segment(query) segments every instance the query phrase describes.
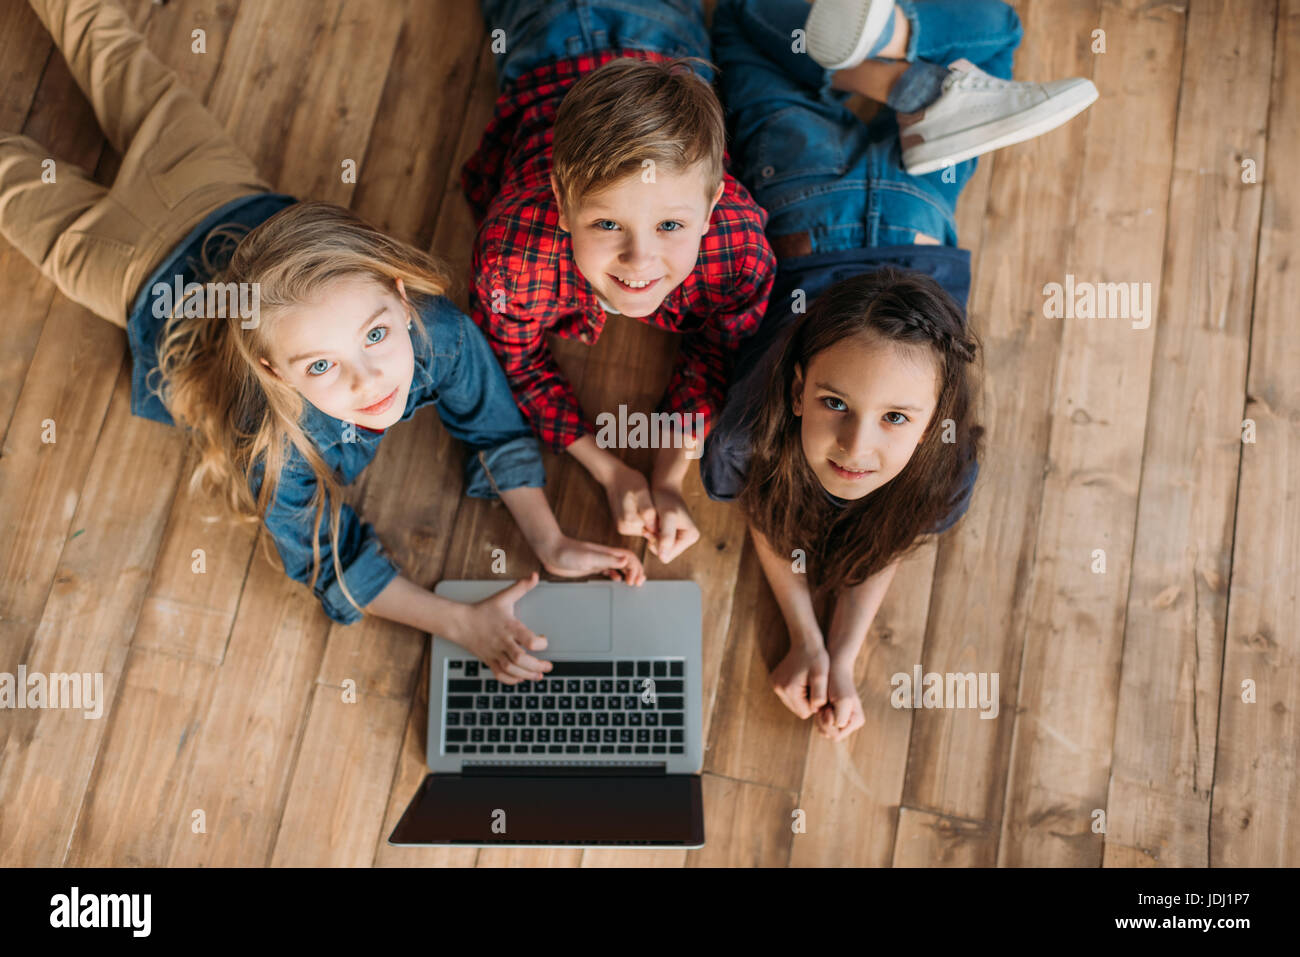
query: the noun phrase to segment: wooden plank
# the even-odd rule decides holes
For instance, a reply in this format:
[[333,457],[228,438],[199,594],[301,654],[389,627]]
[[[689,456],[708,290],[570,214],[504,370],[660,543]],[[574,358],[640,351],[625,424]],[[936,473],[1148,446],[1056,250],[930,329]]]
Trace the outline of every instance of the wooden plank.
[[249,574],[250,558],[259,533],[259,525],[237,523],[220,512],[217,503],[202,497],[192,497],[187,485],[198,456],[191,452],[182,471],[183,481],[174,500],[152,580],[132,642],[133,648],[148,648],[216,664],[223,660],[241,599],[245,577]]
[[0,8],[0,63],[4,64],[6,82],[0,92],[0,130],[21,130],[32,105],[37,88],[53,49],[51,37],[27,3],[10,2]]
[[[494,82],[482,87],[474,85],[476,69],[485,46],[484,28],[478,5],[457,0],[421,0],[411,3],[392,57],[364,159],[364,175],[359,177],[353,208],[384,212],[380,218],[370,220],[379,228],[422,249],[428,248],[440,223],[440,210],[449,192],[459,193],[459,171],[462,155],[446,148],[472,132],[475,140],[483,126],[465,122],[481,96],[465,97],[466,90],[495,92]],[[430,43],[442,36],[456,41],[440,45],[436,56],[430,56]],[[457,236],[458,245],[466,248],[473,231]],[[454,273],[463,286],[463,269]],[[483,58],[490,66],[491,56]]]
[[814,732],[810,719],[801,721],[781,703],[770,687],[768,675],[786,653],[789,638],[778,605],[766,583],[752,540],[746,538],[728,625],[729,633],[718,679],[704,767],[714,774],[793,792],[801,786],[809,738]]
[[[51,537],[75,507],[71,533],[58,556],[57,570],[41,572],[41,583],[53,582],[29,648],[5,648],[2,660],[25,662],[30,672],[103,672],[104,714],[111,714],[124,658],[162,536],[162,515],[153,507],[158,479],[178,472],[182,457],[179,440],[159,436],[155,423],[129,416],[113,417],[94,450],[88,474],[80,471],[96,436],[78,436],[76,423],[86,423],[85,408],[103,403],[96,372],[85,378],[57,371],[48,381],[59,401],[44,403],[33,388],[20,400],[19,422],[45,414],[65,423],[60,442],[31,452],[20,448],[3,458],[5,466],[38,464],[24,483],[42,487],[42,472],[51,473],[53,522],[46,520],[34,531],[22,530],[19,541],[36,543]],[[43,809],[41,815],[0,818],[0,859],[17,866],[53,866],[63,863],[104,731],[104,721],[75,719],[69,724],[67,712],[47,708],[4,722],[7,734],[0,760],[0,806]],[[134,467],[148,448],[170,444],[173,458],[154,460],[167,468],[159,475],[139,473]],[[116,404],[129,404],[129,378],[121,367],[112,396]],[[84,476],[84,494],[56,490],[66,476]],[[98,320],[91,329],[118,342],[121,332]],[[64,320],[56,306],[46,333],[58,333]],[[40,436],[36,421],[11,435]],[[73,354],[67,343],[76,339],[66,334],[59,339],[58,351]],[[42,560],[54,549],[43,547],[27,553]],[[69,319],[81,325],[85,312],[79,309]],[[37,414],[23,407],[38,403],[43,407]],[[6,632],[6,640],[20,636],[20,629]],[[111,356],[113,347],[101,341],[100,348]]]
[[[1300,288],[1295,269],[1295,224],[1300,214],[1300,198],[1291,158],[1300,147],[1300,133],[1294,119],[1300,112],[1300,2],[1285,0],[1280,7],[1268,131],[1268,160],[1264,165],[1263,203],[1245,415],[1256,423],[1256,442],[1243,445],[1212,802],[1209,865],[1214,866],[1296,867],[1300,862],[1300,840],[1296,812],[1300,799],[1295,756],[1300,695],[1300,618],[1295,581],[1300,546],[1300,387],[1295,374],[1300,362],[1293,315]],[[1246,680],[1255,683],[1255,702],[1243,701]]]
[[732,779],[709,773],[703,776],[703,791],[706,826],[705,847],[687,851],[687,867],[777,867],[786,865],[795,835],[793,828],[796,797],[792,791]]
[[902,806],[899,810],[897,837],[892,865],[898,867],[983,867],[996,856],[997,831],[995,826],[979,821],[971,821],[947,817],[928,811]]
[[[229,647],[216,675],[209,705],[201,712],[201,723],[193,738],[194,759],[190,774],[173,785],[184,797],[185,814],[176,824],[167,865],[172,867],[265,866],[271,860],[305,724],[307,708],[323,654],[329,624],[314,601],[303,600],[300,585],[285,576],[265,558],[260,540],[248,576],[271,584],[244,597],[233,626]],[[194,808],[204,810],[206,832],[194,833],[189,815]]]
[[[447,295],[467,314],[473,243],[476,230],[473,213],[464,197],[460,183],[461,168],[477,147],[483,131],[492,118],[497,97],[495,63],[484,39],[479,46],[480,57],[463,93],[467,103],[456,146],[455,160],[448,168],[438,208],[438,219],[429,250],[444,263],[453,283]],[[476,31],[483,32],[481,17]]]
[[582,849],[555,847],[557,848],[485,848],[480,851],[477,866],[484,868],[507,868],[524,867],[537,868],[580,867],[584,853]]
[[360,168],[406,8],[405,0],[327,0],[285,0],[276,4],[242,4],[228,37],[221,69],[212,88],[209,106],[225,121],[227,131],[253,159],[269,182],[296,196],[348,204],[356,184],[343,181],[344,160],[356,160],[358,180],[366,173]]
[[379,696],[357,694],[353,703],[345,702],[338,689],[318,684],[314,689],[309,716],[276,839],[271,866],[367,866],[373,862],[375,847],[384,823],[384,814],[408,710],[408,702]]
[[[20,254],[6,243],[0,257],[0,288],[13,308],[7,332],[0,403],[4,432],[0,480],[0,527],[12,530],[13,547],[0,557],[0,662],[20,663],[32,642],[86,474],[126,348],[123,334],[64,297]],[[105,147],[92,112],[50,36],[25,4],[6,42],[23,43],[23,49],[45,50],[43,73],[30,61],[19,57],[7,107],[24,134],[47,148],[55,162],[93,170]],[[64,445],[46,445],[41,440],[45,420],[52,419]],[[0,725],[0,749],[11,729]],[[8,55],[18,54],[11,45],[4,47]]]
[[1275,13],[1273,4],[1234,5],[1210,1],[1189,7],[1161,296],[1162,312],[1170,321],[1158,322],[1131,585],[1129,591],[1107,815],[1106,862],[1122,847],[1167,866],[1209,866],[1210,792],[1215,775],[1215,746],[1238,468],[1242,453],[1240,422],[1245,386],[1255,262],[1252,251],[1258,231],[1262,188],[1242,182],[1241,157],[1264,158]]
[[[0,527],[7,528],[9,545],[0,554],[0,660],[13,665],[29,659],[66,543],[85,522],[73,523],[88,471],[93,467],[99,428],[120,372],[125,343],[120,331],[59,295],[50,309],[0,455]],[[13,725],[0,721],[0,742],[7,736]],[[42,441],[50,422],[55,442]]]
[[798,805],[806,813],[806,831],[795,835],[790,862],[792,866],[888,866],[895,853],[895,831],[906,771],[912,712],[892,707],[892,676],[901,672],[910,675],[922,652],[937,544],[929,542],[906,559],[900,567],[855,664],[855,681],[864,709],[865,725],[843,742],[830,742],[813,730],[803,773]]
[[669,848],[649,849],[621,848],[588,848],[583,851],[581,866],[585,868],[679,868],[684,866],[688,851]]
[[[1104,847],[1092,829],[1095,810],[1104,807],[1111,766],[1115,714],[1156,322],[1184,323],[1187,318],[1159,308],[1149,295],[1149,326],[1128,315],[1091,319],[1043,319],[1065,324],[1051,407],[1048,465],[1029,589],[1022,669],[1015,722],[998,861],[1007,866],[1097,866]],[[1160,287],[1185,19],[1184,9],[1106,3],[1099,22],[1107,37],[1108,53],[1099,56],[1094,79],[1101,93],[1100,107],[1085,115],[1087,136],[1075,241],[1068,256],[1033,278],[1040,290],[1050,281],[1146,283],[1154,294]],[[1095,549],[1105,550],[1105,572],[1095,572]],[[965,714],[964,723],[991,724]]]
[[[1042,411],[1051,406],[1053,372],[1063,327],[1042,319],[1041,277],[1059,274],[1073,234],[1075,193],[1080,179],[1088,119],[1086,115],[1047,135],[998,152],[991,172],[985,228],[979,244],[980,268],[974,273],[969,312],[984,344],[980,422],[988,429],[979,482],[970,509],[939,548],[922,664],[926,671],[999,672],[1002,720],[981,720],[966,713],[940,709],[918,712],[913,723],[903,805],[970,820],[998,820],[1011,731],[1010,715],[1017,683],[1025,612],[1021,598],[1033,561],[1048,426]],[[1097,24],[1097,4],[1037,3],[1018,8],[1026,35],[1017,55],[1016,76],[1039,78],[1091,74],[1093,56],[1082,41]]]
[[[142,32],[152,52],[163,62],[177,73],[182,83],[205,103],[209,105],[212,87],[225,60],[235,20],[243,0],[187,0],[183,3],[157,4],[150,0],[135,0],[129,9],[137,23],[143,22]],[[195,52],[193,32],[196,28],[204,31],[204,53]],[[225,114],[217,113],[223,119],[227,118]]]
[[178,784],[187,778],[196,752],[194,737],[213,691],[215,666],[155,652],[132,650],[129,654],[115,704],[72,842],[67,864],[80,867],[158,867],[166,864],[181,821],[189,827],[200,826]]

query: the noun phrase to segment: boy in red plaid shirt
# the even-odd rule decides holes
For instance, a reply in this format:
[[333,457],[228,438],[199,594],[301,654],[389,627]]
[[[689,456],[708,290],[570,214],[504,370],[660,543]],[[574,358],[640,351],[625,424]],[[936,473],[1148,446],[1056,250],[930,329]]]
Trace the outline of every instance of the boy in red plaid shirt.
[[[553,451],[570,451],[603,486],[620,534],[645,536],[660,561],[669,562],[700,537],[683,500],[682,483],[690,458],[698,458],[709,427],[723,404],[736,348],[760,326],[776,264],[763,232],[767,216],[725,168],[724,116],[701,59],[710,49],[699,0],[482,0],[502,90],[494,117],[463,173],[463,186],[481,224],[474,246],[471,312],[493,346],[525,417]],[[595,429],[549,351],[545,332],[594,343],[609,311],[683,333],[680,351],[655,421],[671,424],[671,437],[661,438],[650,481],[611,452],[610,428]]]

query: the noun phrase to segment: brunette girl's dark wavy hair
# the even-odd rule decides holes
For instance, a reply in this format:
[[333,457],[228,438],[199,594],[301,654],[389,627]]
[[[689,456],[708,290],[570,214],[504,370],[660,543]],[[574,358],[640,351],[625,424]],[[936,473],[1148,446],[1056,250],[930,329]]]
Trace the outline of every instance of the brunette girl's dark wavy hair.
[[[815,601],[842,588],[856,586],[917,546],[922,536],[944,518],[963,483],[963,473],[979,453],[983,428],[974,422],[972,369],[980,345],[967,329],[962,310],[934,279],[920,273],[887,267],[838,282],[814,301],[807,314],[795,321],[787,333],[752,428],[753,451],[739,503],[750,524],[766,538],[778,555],[791,555],[796,548],[805,551]],[[929,347],[935,360],[940,384],[937,406],[923,437],[904,469],[885,485],[841,508],[832,503],[807,461],[801,443],[801,421],[792,406],[797,366],[806,374],[813,357],[845,339],[864,336],[874,340]]]

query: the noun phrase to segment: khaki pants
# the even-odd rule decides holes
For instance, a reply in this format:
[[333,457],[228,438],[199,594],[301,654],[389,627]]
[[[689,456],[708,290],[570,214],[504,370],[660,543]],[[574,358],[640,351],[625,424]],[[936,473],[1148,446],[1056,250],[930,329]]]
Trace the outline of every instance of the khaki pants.
[[106,138],[124,158],[112,187],[102,187],[75,165],[56,160],[53,183],[43,181],[50,153],[26,136],[0,131],[0,233],[51,279],[66,296],[124,328],[129,307],[145,279],[207,214],[239,196],[271,190],[248,158],[176,74],[153,55],[125,12],[112,0],[31,0],[31,4],[67,60],[73,76],[90,102]]

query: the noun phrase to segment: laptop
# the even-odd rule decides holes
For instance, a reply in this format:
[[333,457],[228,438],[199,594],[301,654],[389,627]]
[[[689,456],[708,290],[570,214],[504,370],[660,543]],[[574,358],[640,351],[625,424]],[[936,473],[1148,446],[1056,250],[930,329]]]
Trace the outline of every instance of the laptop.
[[[612,581],[540,582],[514,605],[516,618],[549,641],[539,656],[555,665],[542,681],[506,685],[496,680],[488,667],[459,646],[435,635],[432,644],[427,746],[428,773],[389,838],[391,845],[447,845],[489,847],[562,846],[703,847],[704,837],[700,771],[702,767],[702,605],[700,588],[692,581],[649,581],[639,588]],[[510,581],[440,581],[434,593],[461,602],[477,602],[508,587]]]

